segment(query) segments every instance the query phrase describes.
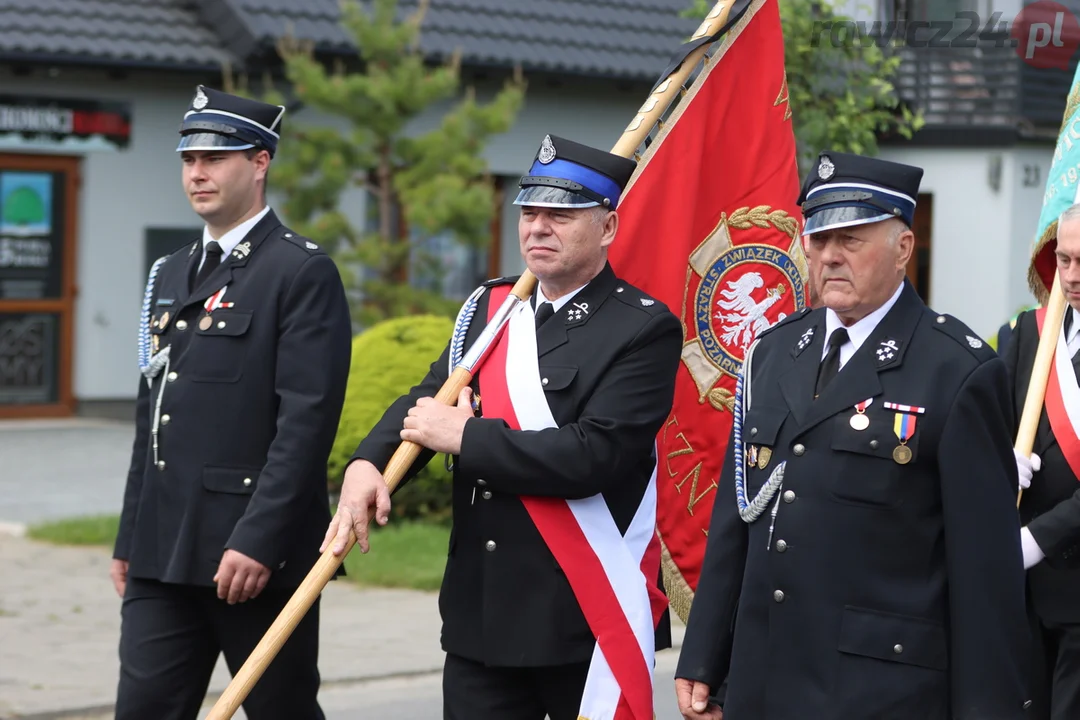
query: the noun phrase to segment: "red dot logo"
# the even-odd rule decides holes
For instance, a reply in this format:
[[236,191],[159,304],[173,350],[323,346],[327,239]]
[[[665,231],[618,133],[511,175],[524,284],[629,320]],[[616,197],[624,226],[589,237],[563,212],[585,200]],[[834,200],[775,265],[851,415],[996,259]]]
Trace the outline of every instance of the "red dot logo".
[[1038,0],[1023,8],[1017,15],[1009,32],[1017,53],[1026,64],[1040,69],[1059,68],[1067,71],[1073,55],[1080,42],[1080,23],[1072,12],[1062,4],[1048,0]]

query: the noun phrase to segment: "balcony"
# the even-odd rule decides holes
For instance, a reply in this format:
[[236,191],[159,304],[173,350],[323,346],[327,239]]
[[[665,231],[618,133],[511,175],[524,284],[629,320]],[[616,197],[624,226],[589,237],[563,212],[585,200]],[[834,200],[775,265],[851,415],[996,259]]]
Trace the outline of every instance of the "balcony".
[[909,107],[922,111],[926,124],[915,140],[937,144],[973,145],[1021,140],[1056,139],[1076,65],[1075,58],[1068,70],[1035,68],[1023,62],[1006,33],[983,33],[973,39],[973,47],[946,46],[942,47],[899,47],[892,50],[901,56],[902,62],[894,80],[898,94]]

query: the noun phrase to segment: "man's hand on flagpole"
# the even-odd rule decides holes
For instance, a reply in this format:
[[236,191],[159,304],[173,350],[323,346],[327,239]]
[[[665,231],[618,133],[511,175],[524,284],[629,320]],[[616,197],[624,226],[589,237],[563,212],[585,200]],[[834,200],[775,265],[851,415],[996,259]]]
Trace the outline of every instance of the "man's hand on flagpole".
[[713,703],[709,703],[710,690],[709,686],[702,682],[679,678],[675,678],[675,688],[679,711],[686,720],[722,720],[723,713],[720,707]]
[[472,390],[466,386],[459,394],[457,404],[453,406],[445,405],[430,397],[420,398],[404,420],[403,429],[400,434],[402,440],[416,443],[435,452],[459,455],[466,422],[475,415],[471,402]]
[[332,544],[334,555],[342,555],[349,541],[350,528],[355,535],[357,544],[363,554],[369,551],[368,527],[373,509],[375,521],[380,525],[386,525],[391,507],[390,495],[382,475],[372,463],[366,460],[354,460],[347,465],[339,498],[337,511],[329,525],[320,549],[320,553]]
[[1033,478],[1033,474],[1041,469],[1041,459],[1037,454],[1033,454],[1028,458],[1018,451],[1014,449],[1014,455],[1016,460],[1019,479],[1019,486],[1021,490],[1029,488]]

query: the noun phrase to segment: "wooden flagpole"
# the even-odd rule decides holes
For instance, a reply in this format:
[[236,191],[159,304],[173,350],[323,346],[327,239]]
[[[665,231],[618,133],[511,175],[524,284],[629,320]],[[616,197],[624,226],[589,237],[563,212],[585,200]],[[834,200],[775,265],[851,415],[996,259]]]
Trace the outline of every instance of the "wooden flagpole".
[[[355,544],[355,536],[350,529],[350,538],[343,553],[335,557],[330,546],[322,554],[210,711],[206,720],[230,720],[300,621],[308,611]],[[706,42],[689,54],[677,69],[655,87],[622,134],[612,150],[613,154],[631,158],[669,106],[697,65],[705,56],[711,44]],[[383,477],[388,489],[393,492],[422,450],[421,445],[403,440],[384,470]],[[736,0],[719,0],[691,38],[691,42],[716,35],[727,21]],[[472,371],[459,364],[434,399],[448,405],[454,404],[461,390],[469,385],[473,377]],[[512,288],[509,301],[526,303],[534,291],[538,279],[527,269]],[[497,332],[487,333],[490,327],[485,329],[489,345],[497,336]],[[485,348],[470,348],[469,354],[483,355]]]

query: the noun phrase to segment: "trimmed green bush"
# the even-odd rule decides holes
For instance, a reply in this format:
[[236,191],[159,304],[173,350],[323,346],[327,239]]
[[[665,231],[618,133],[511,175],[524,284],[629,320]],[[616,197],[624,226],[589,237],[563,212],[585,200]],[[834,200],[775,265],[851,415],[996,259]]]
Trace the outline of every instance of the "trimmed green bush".
[[[379,323],[354,338],[350,373],[341,420],[329,462],[329,482],[332,493],[340,489],[345,467],[358,445],[394,401],[421,381],[445,347],[453,330],[453,320],[431,314],[390,319]],[[449,520],[451,501],[451,474],[445,469],[445,458],[439,454],[414,478],[394,496],[392,514],[396,518],[422,518],[441,521]]]

